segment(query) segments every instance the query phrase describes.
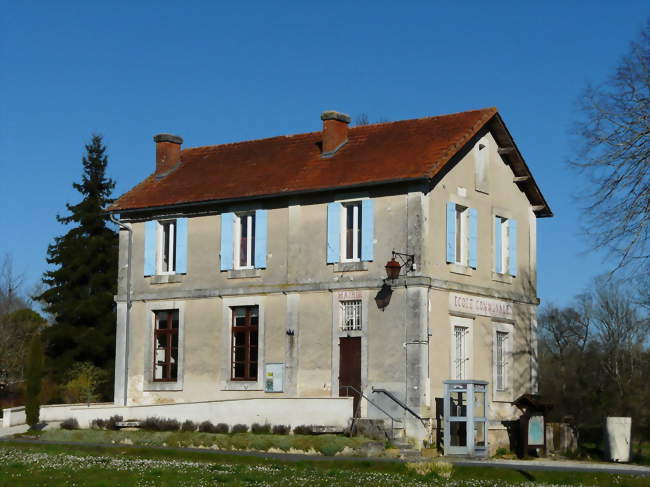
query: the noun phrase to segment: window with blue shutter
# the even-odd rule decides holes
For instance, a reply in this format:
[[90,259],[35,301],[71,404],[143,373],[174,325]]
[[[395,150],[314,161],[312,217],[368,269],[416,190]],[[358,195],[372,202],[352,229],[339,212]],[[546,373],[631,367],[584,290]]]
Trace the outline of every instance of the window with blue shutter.
[[361,261],[374,261],[374,203],[372,199],[367,199],[362,201],[362,214],[361,233],[362,237],[361,254]]
[[178,274],[187,274],[187,263],[188,241],[188,218],[180,218],[176,220],[176,233],[175,238],[176,238],[175,272]]
[[509,238],[509,273],[513,276],[517,276],[517,221],[513,219],[508,220],[509,226],[508,232]]
[[327,210],[327,260],[327,264],[339,262],[340,258],[340,245],[341,213],[342,205],[337,202],[328,203]]
[[494,229],[495,243],[494,247],[495,251],[495,272],[499,273],[503,273],[503,251],[502,244],[503,246],[502,237],[503,232],[502,227],[502,218],[499,216],[495,216],[494,221]]
[[266,268],[267,244],[267,210],[257,210],[255,213],[255,228],[254,245],[255,251],[254,264],[255,268]]
[[477,268],[477,257],[478,225],[478,214],[476,208],[469,208],[469,266],[475,269]]
[[154,220],[145,222],[144,260],[144,276],[152,276],[156,274],[156,264],[157,232],[158,222]]
[[446,259],[448,263],[456,263],[456,204],[452,202],[448,202],[447,205],[446,239]]
[[221,226],[220,259],[220,269],[223,271],[233,269],[233,235],[235,215],[232,211],[221,215]]

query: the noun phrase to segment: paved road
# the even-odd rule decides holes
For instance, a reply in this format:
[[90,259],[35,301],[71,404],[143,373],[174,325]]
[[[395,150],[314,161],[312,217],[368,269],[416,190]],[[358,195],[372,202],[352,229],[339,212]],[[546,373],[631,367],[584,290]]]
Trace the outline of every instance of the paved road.
[[[525,471],[562,471],[595,472],[629,475],[646,476],[650,477],[650,467],[624,464],[604,463],[596,463],[569,461],[531,460],[527,461],[519,460],[477,460],[444,458],[460,466],[474,466],[511,469]],[[404,460],[392,458],[376,457],[330,456],[242,451],[225,451],[201,448],[146,447],[166,451],[188,451],[205,454],[215,454],[266,458],[275,460],[296,462],[301,461],[336,461],[391,462],[418,461],[415,459]],[[13,440],[9,437],[2,437],[4,430],[0,429],[0,441],[16,441],[32,444],[48,444],[72,446],[118,448],[131,447],[138,448],[137,445],[68,442],[60,441],[49,441],[30,439]]]

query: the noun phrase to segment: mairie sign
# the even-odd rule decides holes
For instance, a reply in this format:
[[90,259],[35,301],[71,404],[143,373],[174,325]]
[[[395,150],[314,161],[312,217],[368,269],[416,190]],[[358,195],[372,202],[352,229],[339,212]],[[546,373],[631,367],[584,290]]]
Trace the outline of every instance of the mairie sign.
[[498,318],[509,319],[513,319],[513,308],[512,303],[505,301],[496,299],[480,297],[459,293],[449,293],[449,309],[452,311]]

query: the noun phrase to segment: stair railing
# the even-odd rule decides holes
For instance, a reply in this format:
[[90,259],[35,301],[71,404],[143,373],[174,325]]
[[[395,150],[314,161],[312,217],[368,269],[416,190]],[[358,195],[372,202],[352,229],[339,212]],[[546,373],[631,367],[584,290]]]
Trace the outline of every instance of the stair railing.
[[[349,390],[353,391],[372,405],[387,416],[391,421],[390,437],[391,441],[394,441],[394,426],[395,422],[401,423],[400,420],[395,418],[377,404],[371,400],[362,392],[352,386],[342,385],[339,387],[346,390],[347,397],[354,397],[349,395]],[[357,408],[353,415],[350,431],[354,428],[354,424],[356,419],[356,413],[359,413],[359,409],[362,401],[359,401]]]
[[408,406],[399,399],[391,392],[381,388],[377,388],[373,387],[372,390],[373,393],[381,393],[385,395],[398,405],[403,409],[411,414],[421,421],[424,426],[426,426],[426,420],[420,416]]

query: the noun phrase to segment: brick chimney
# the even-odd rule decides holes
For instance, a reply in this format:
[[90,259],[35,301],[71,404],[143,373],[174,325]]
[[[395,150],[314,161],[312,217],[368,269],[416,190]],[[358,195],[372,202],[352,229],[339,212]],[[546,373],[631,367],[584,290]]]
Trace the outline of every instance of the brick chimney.
[[170,134],[163,133],[154,136],[153,139],[156,144],[156,169],[155,174],[158,176],[163,176],[172,169],[180,162],[181,146],[183,142],[182,137]]
[[332,155],[348,141],[348,125],[351,121],[350,116],[336,111],[325,111],[320,115],[323,122],[322,137],[322,156],[327,157]]

